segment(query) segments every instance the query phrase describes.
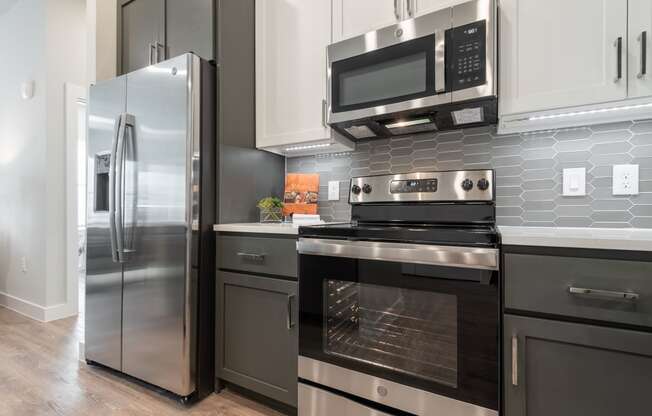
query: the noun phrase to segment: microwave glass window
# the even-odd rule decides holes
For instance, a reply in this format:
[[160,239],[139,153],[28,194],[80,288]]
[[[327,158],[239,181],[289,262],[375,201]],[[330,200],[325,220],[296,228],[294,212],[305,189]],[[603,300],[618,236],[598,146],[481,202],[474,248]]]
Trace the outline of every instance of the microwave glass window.
[[426,51],[366,66],[339,73],[339,106],[347,106],[378,101],[427,92],[427,56]]
[[455,295],[427,291],[334,280],[324,280],[325,311],[324,316],[325,321],[324,353],[333,355],[414,376],[457,388],[458,374],[458,301]]

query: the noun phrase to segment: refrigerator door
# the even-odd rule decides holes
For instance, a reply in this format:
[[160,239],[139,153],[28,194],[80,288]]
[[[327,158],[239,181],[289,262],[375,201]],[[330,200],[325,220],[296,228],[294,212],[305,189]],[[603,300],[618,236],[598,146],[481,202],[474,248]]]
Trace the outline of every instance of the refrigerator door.
[[196,325],[194,308],[195,286],[190,260],[190,240],[192,213],[193,130],[193,111],[197,110],[193,98],[194,82],[200,82],[192,77],[194,59],[189,54],[127,74],[127,113],[134,123],[125,137],[124,194],[122,206],[122,226],[124,274],[123,325],[123,372],[182,396],[189,396],[195,389],[194,357]]
[[115,258],[115,242],[111,240],[112,235],[110,210],[112,206],[114,172],[118,134],[118,122],[126,107],[126,77],[121,77],[100,83],[90,88],[88,109],[87,182],[87,249],[86,270],[85,349],[86,359],[121,371],[122,272],[122,266]]

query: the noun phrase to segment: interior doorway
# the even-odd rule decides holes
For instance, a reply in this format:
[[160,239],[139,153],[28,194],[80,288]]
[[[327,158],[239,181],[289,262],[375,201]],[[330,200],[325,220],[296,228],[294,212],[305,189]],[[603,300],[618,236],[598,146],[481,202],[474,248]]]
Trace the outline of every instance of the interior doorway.
[[67,294],[72,314],[78,314],[83,318],[85,291],[86,237],[86,176],[87,168],[86,145],[86,88],[75,84],[65,83],[66,141],[66,190],[67,208],[66,212],[67,220],[67,257],[66,261],[67,275]]

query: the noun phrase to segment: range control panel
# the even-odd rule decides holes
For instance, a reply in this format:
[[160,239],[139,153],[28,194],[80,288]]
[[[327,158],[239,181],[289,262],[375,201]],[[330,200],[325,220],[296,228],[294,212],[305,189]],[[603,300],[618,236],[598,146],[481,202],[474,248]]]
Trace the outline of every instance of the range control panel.
[[490,202],[494,201],[494,170],[467,170],[465,171],[418,172],[408,174],[386,175],[352,178],[351,182],[349,202],[353,204],[372,203],[431,202],[446,202],[467,201]]
[[447,70],[446,77],[447,91],[453,91],[472,87],[482,85],[486,83],[486,21],[482,20],[462,26],[457,27],[447,30],[445,35],[446,41],[446,56]]

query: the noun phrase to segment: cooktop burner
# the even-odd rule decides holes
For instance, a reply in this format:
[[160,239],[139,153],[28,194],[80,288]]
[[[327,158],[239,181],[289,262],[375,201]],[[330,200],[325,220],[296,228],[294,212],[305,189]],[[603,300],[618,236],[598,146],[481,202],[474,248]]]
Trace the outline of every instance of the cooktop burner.
[[445,245],[497,246],[499,237],[495,227],[495,197],[494,172],[490,170],[471,170],[467,171],[421,172],[407,174],[387,175],[353,178],[350,185],[349,202],[352,206],[351,223],[334,224],[300,227],[299,237],[420,243]]

